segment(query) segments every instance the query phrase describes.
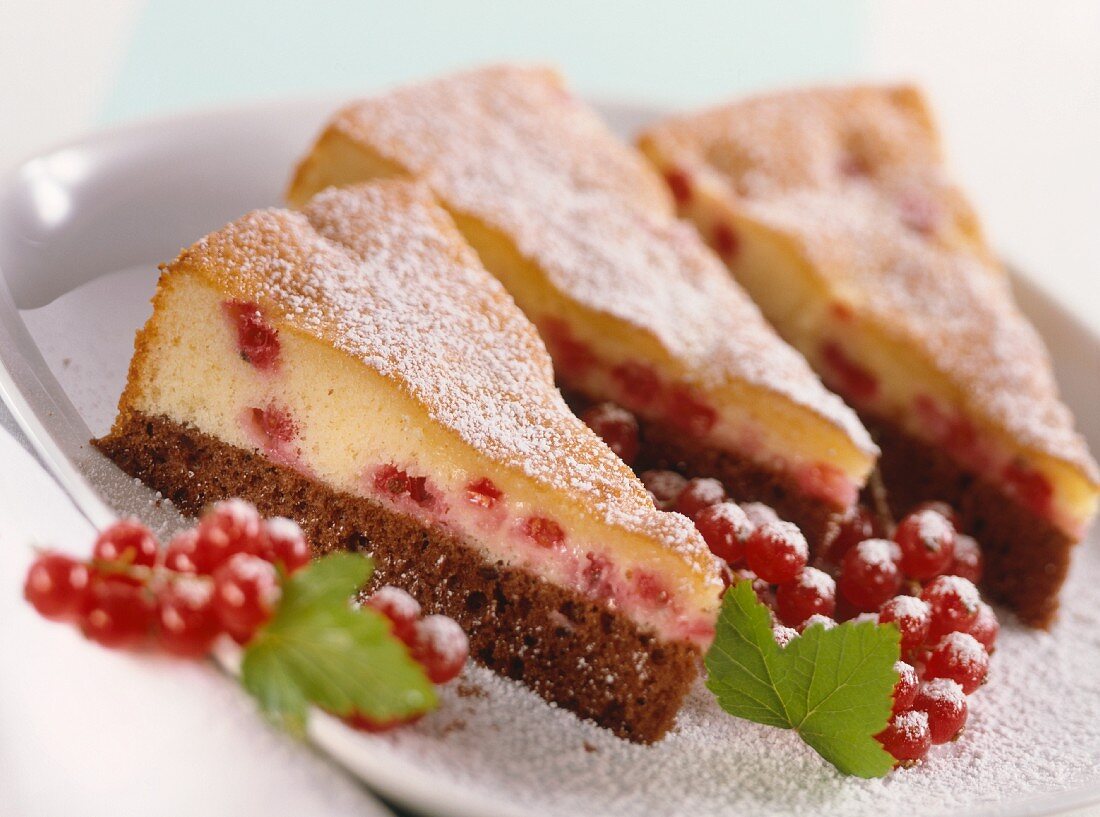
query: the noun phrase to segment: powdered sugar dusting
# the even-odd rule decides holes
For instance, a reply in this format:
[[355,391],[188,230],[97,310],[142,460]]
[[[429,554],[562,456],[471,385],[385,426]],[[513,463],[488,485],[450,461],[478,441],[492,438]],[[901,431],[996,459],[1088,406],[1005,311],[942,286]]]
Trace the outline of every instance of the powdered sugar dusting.
[[959,741],[934,747],[925,763],[870,782],[842,776],[807,748],[794,734],[725,716],[701,682],[689,697],[672,734],[652,747],[632,745],[545,703],[521,686],[472,665],[458,684],[443,688],[442,707],[414,728],[363,741],[433,775],[441,785],[458,785],[524,813],[540,815],[759,815],[828,814],[832,817],[908,817],[913,814],[972,814],[993,806],[1011,811],[1018,801],[1100,780],[1100,613],[1087,591],[1100,582],[1100,556],[1094,536],[1071,575],[1061,621],[1049,635],[1006,623],[993,660],[990,682],[968,699],[970,718]]
[[321,193],[301,212],[258,210],[197,243],[169,269],[198,269],[232,297],[259,303],[268,317],[326,341],[392,380],[425,407],[431,417],[488,457],[522,472],[552,489],[582,498],[583,511],[605,523],[645,534],[680,553],[701,581],[720,587],[713,558],[688,519],[657,511],[633,473],[570,411],[554,385],[550,361],[533,328],[494,277],[490,276],[424,186],[392,181]]
[[1068,461],[1097,483],[1100,474],[1066,407],[1060,401],[1047,353],[1040,338],[1016,307],[1005,275],[984,241],[977,219],[962,193],[948,179],[929,112],[916,89],[904,87],[855,87],[779,93],[672,119],[650,130],[644,138],[662,155],[729,188],[731,205],[748,217],[786,235],[800,248],[836,299],[865,314],[892,337],[925,353],[934,367],[954,383],[967,409],[1015,438],[1018,443]]
[[613,136],[596,114],[567,94],[559,77],[544,69],[502,66],[459,74],[410,87],[355,104],[339,114],[331,127],[345,136],[371,148],[387,160],[427,181],[452,211],[475,218],[506,235],[524,256],[535,261],[556,289],[586,308],[647,332],[686,368],[684,380],[707,388],[738,379],[783,396],[811,410],[843,430],[856,445],[869,452],[876,448],[854,414],[822,385],[799,354],[782,342],[691,226],[676,220],[661,182],[636,153]]

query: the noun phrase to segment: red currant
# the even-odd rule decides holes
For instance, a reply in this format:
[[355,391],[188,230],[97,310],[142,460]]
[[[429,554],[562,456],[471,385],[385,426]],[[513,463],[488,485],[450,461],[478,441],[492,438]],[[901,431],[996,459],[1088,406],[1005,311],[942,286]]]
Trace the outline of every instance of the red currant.
[[957,512],[953,506],[946,502],[937,500],[923,502],[914,507],[910,512],[910,515],[922,511],[929,510],[938,513],[950,522],[953,528],[957,531],[961,528],[961,521]]
[[241,499],[232,499],[217,503],[204,513],[196,529],[197,536],[193,557],[197,572],[209,574],[236,554],[256,553],[262,545],[262,520],[255,507]]
[[984,602],[980,602],[978,613],[967,631],[987,649],[991,653],[999,633],[1000,626],[996,615],[990,606]]
[[467,501],[471,504],[489,510],[493,509],[499,503],[503,496],[503,492],[497,487],[493,481],[485,476],[466,485],[466,493]]
[[911,514],[900,520],[894,535],[894,541],[899,545],[901,552],[900,566],[903,573],[912,579],[927,580],[939,575],[949,568],[954,558],[956,533],[950,522],[936,510],[925,509]]
[[219,619],[214,607],[214,586],[212,580],[206,577],[185,575],[174,578],[163,585],[157,594],[159,634],[159,643],[166,652],[186,657],[198,657],[207,653],[221,629]]
[[954,561],[949,573],[966,579],[976,584],[982,578],[983,561],[981,549],[977,541],[972,537],[960,534],[956,538]]
[[82,610],[91,580],[91,575],[88,566],[61,553],[45,552],[38,556],[30,567],[24,585],[24,597],[40,615],[52,620],[63,621],[75,619]]
[[826,544],[823,556],[825,560],[835,565],[839,565],[847,552],[860,542],[874,537],[876,533],[873,515],[865,506],[854,506],[846,512]]
[[271,371],[277,367],[279,358],[280,344],[277,331],[264,317],[258,305],[252,302],[228,301],[223,304],[226,315],[236,329],[238,350],[242,358],[260,370]]
[[171,539],[165,551],[164,565],[170,570],[181,573],[197,573],[195,558],[198,540],[198,535],[196,530],[192,528],[181,532]]
[[691,519],[703,508],[720,503],[726,499],[726,492],[721,482],[712,478],[696,478],[689,480],[675,502],[675,510]]
[[951,632],[968,630],[978,615],[980,600],[980,595],[974,585],[967,580],[956,576],[940,576],[924,587],[920,597],[930,605],[930,625],[928,638],[930,642],[937,642],[941,636]]
[[155,566],[159,552],[159,546],[155,537],[149,529],[137,519],[131,517],[116,522],[103,530],[96,539],[93,548],[93,558],[98,561],[149,567]]
[[417,622],[415,636],[410,649],[412,657],[422,665],[432,683],[441,684],[450,681],[460,673],[468,657],[469,649],[467,637],[455,621],[443,615],[430,615]]
[[755,529],[746,542],[745,554],[748,565],[759,577],[770,583],[779,584],[792,580],[806,565],[808,558],[808,545],[800,530],[790,522],[769,522]]
[[837,626],[837,622],[834,618],[821,614],[814,614],[805,620],[801,626],[801,631],[804,632],[810,627],[815,626],[820,626],[827,630],[831,629]]
[[799,633],[796,629],[782,625],[777,625],[773,627],[773,635],[777,643],[781,648],[786,646],[799,637]]
[[755,528],[769,522],[778,522],[782,521],[776,512],[769,506],[759,502],[739,503],[749,520]]
[[902,765],[910,765],[924,758],[931,746],[931,738],[927,714],[916,709],[893,715],[886,729],[879,733],[876,738],[891,755]]
[[525,519],[522,525],[522,529],[525,535],[540,547],[549,549],[559,546],[565,541],[565,532],[555,521],[542,517],[535,516]]
[[412,644],[416,635],[416,627],[421,615],[421,607],[418,601],[404,590],[393,586],[384,586],[373,592],[366,602],[367,606],[382,614],[391,622],[394,634],[408,645]]
[[960,733],[965,725],[968,714],[968,706],[964,690],[956,681],[946,678],[936,678],[924,683],[916,694],[913,703],[913,709],[927,713],[931,741],[935,744],[943,744],[955,739]]
[[930,606],[919,597],[898,595],[884,603],[879,611],[879,623],[893,622],[899,629],[901,636],[900,647],[903,655],[917,649],[925,643],[930,625]]
[[632,464],[636,458],[640,447],[638,422],[633,414],[614,403],[606,402],[591,407],[581,415],[581,419],[628,465]]
[[654,503],[659,509],[666,510],[672,507],[687,484],[686,478],[676,472],[667,470],[649,470],[641,473],[640,478],[647,490],[654,499]]
[[812,567],[805,567],[790,581],[780,584],[776,590],[776,610],[779,620],[787,626],[798,627],[813,615],[831,616],[836,608],[836,585],[832,577],[822,571]]
[[919,681],[917,672],[913,666],[906,662],[898,660],[893,666],[899,677],[893,692],[893,710],[895,714],[911,708],[918,691]]
[[733,502],[725,501],[703,508],[695,517],[695,525],[713,554],[732,565],[736,564],[743,558],[745,542],[754,528],[741,508]]
[[989,667],[989,656],[984,646],[968,633],[952,632],[945,636],[930,654],[925,666],[925,678],[948,678],[957,682],[966,694],[973,692],[986,680]]
[[897,544],[883,539],[869,539],[860,543],[846,553],[842,561],[838,585],[841,594],[857,611],[868,612],[876,610],[886,601],[897,593],[901,585],[901,576],[897,563]]
[[92,577],[80,615],[81,630],[86,637],[104,646],[114,648],[136,648],[144,645],[151,631],[155,616],[155,608],[149,593],[145,587],[109,576],[100,575]]
[[275,517],[264,521],[261,541],[258,553],[265,560],[281,567],[288,576],[309,565],[310,560],[310,550],[304,533],[297,523],[285,517]]
[[271,617],[281,592],[277,580],[277,575],[273,565],[257,556],[245,553],[237,553],[215,570],[213,577],[215,590],[214,607],[224,629],[240,643],[246,643],[259,628]]

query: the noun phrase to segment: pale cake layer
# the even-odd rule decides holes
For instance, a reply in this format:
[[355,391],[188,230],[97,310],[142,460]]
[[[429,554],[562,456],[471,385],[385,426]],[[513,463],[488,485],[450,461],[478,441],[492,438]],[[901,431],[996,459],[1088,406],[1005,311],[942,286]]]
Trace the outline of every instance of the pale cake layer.
[[[665,638],[707,643],[721,587],[715,562],[687,519],[658,511],[632,473],[568,409],[553,384],[551,364],[536,334],[497,281],[487,274],[425,188],[406,183],[390,182],[327,193],[300,213],[260,210],[199,242],[165,270],[154,304],[154,315],[141,334],[120,408],[187,424],[236,448],[258,449],[271,459],[339,491],[367,496],[423,521],[461,534],[495,560],[529,569],[570,589],[594,594]],[[278,363],[263,368],[243,356],[227,304],[252,304],[278,338]],[[384,467],[422,478],[420,502],[407,493],[388,494]],[[470,485],[486,479],[502,494],[489,508],[469,496]],[[549,521],[561,535],[541,538]]]
[[559,375],[569,387],[625,402],[642,415],[676,414],[668,404],[634,405],[613,390],[606,372],[628,361],[652,368],[668,391],[683,392],[715,416],[703,433],[713,442],[770,467],[831,472],[832,500],[848,505],[873,465],[876,449],[854,414],[824,387],[798,354],[783,343],[694,232],[672,218],[670,201],[637,154],[615,138],[593,112],[569,95],[556,73],[541,69],[501,67],[465,73],[415,86],[352,105],[336,115],[300,167],[287,197],[298,204],[322,188],[380,176],[415,176],[428,182],[483,260],[542,331],[554,355],[548,322],[563,322],[572,336],[594,350],[598,361],[592,372],[574,372],[557,357]]
[[1097,509],[1098,470],[1059,395],[1043,343],[1015,305],[1005,274],[984,242],[973,210],[947,177],[932,120],[918,92],[910,88],[854,88],[783,93],[668,120],[642,134],[639,145],[678,192],[679,207],[712,243],[725,245],[725,262],[780,331],[851,404],[935,444],[1077,538]]

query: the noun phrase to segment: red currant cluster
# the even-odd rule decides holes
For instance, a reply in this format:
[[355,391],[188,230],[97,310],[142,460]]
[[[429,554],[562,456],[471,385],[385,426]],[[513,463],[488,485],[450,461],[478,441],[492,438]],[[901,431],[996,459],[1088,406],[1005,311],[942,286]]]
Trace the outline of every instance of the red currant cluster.
[[943,503],[929,503],[903,518],[889,539],[866,508],[856,508],[840,525],[813,566],[809,566],[807,542],[796,526],[780,520],[772,509],[759,503],[730,502],[720,481],[704,478],[688,480],[673,471],[646,471],[640,476],[659,508],[677,511],[691,518],[712,552],[727,564],[727,587],[734,577],[753,581],[758,598],[774,612],[776,639],[784,645],[810,625],[831,626],[854,617],[894,623],[900,631],[902,659],[897,666],[900,678],[894,693],[894,716],[879,740],[899,762],[910,763],[923,758],[933,743],[944,743],[958,736],[967,719],[966,697],[984,683],[999,625],[993,610],[982,600],[974,584],[981,572],[981,552],[976,540],[956,532],[953,511]]
[[[460,626],[451,618],[441,615],[422,616],[420,604],[408,592],[393,586],[384,586],[375,591],[367,598],[365,605],[386,617],[391,624],[393,634],[406,645],[412,658],[422,666],[429,679],[436,684],[444,684],[453,680],[461,673],[469,654],[468,640]],[[353,728],[373,733],[382,732],[419,720],[421,713],[404,719],[377,720],[362,714],[356,714],[344,719]]]
[[243,644],[270,618],[281,594],[277,567],[288,575],[309,564],[309,549],[300,527],[286,518],[263,520],[252,505],[237,499],[212,505],[196,527],[178,534],[162,549],[153,533],[136,519],[124,519],[103,530],[95,540],[91,560],[80,561],[56,552],[40,553],[29,569],[24,588],[25,597],[43,617],[77,624],[87,638],[108,647],[137,649],[154,645],[167,653],[189,657],[203,656],[222,632]]

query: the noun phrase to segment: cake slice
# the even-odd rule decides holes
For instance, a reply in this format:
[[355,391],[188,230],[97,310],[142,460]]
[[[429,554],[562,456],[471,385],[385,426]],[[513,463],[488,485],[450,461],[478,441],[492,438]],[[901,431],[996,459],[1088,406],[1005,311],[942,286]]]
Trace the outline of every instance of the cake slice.
[[322,188],[381,176],[418,177],[430,185],[488,269],[498,277],[541,332],[553,358],[558,381],[576,408],[590,401],[612,400],[642,418],[642,467],[670,466],[693,475],[719,477],[737,499],[766,501],[805,530],[811,542],[822,537],[835,516],[853,504],[875,461],[876,448],[852,411],[822,385],[798,353],[782,342],[691,227],[675,219],[669,195],[638,153],[614,137],[594,113],[568,93],[558,75],[547,69],[502,66],[473,71],[416,85],[349,106],[336,114],[297,170],[288,199],[300,203]]
[[1006,276],[984,240],[972,208],[947,176],[932,118],[918,91],[907,87],[858,87],[775,94],[661,122],[641,135],[640,146],[668,181],[683,214],[690,217],[784,337],[801,350],[829,384],[858,409],[883,448],[881,466],[894,508],[900,513],[921,500],[942,499],[956,506],[966,527],[980,539],[987,558],[986,585],[994,596],[1015,608],[1026,622],[1044,627],[1051,622],[1074,542],[1079,540],[1097,508],[1098,469],[1060,399],[1043,343],[1015,305]]
[[116,423],[98,446],[119,465],[189,511],[226,496],[242,496],[270,515],[287,515],[303,525],[315,550],[361,549],[374,555],[376,583],[403,586],[427,608],[455,618],[467,630],[475,659],[630,740],[653,742],[669,728],[712,634],[722,584],[716,562],[687,518],[657,510],[637,477],[568,408],[553,383],[551,362],[536,332],[499,283],[487,272],[426,188],[410,182],[389,181],[323,193],[300,211],[260,210],[204,238],[163,269],[150,320],[140,332]]

